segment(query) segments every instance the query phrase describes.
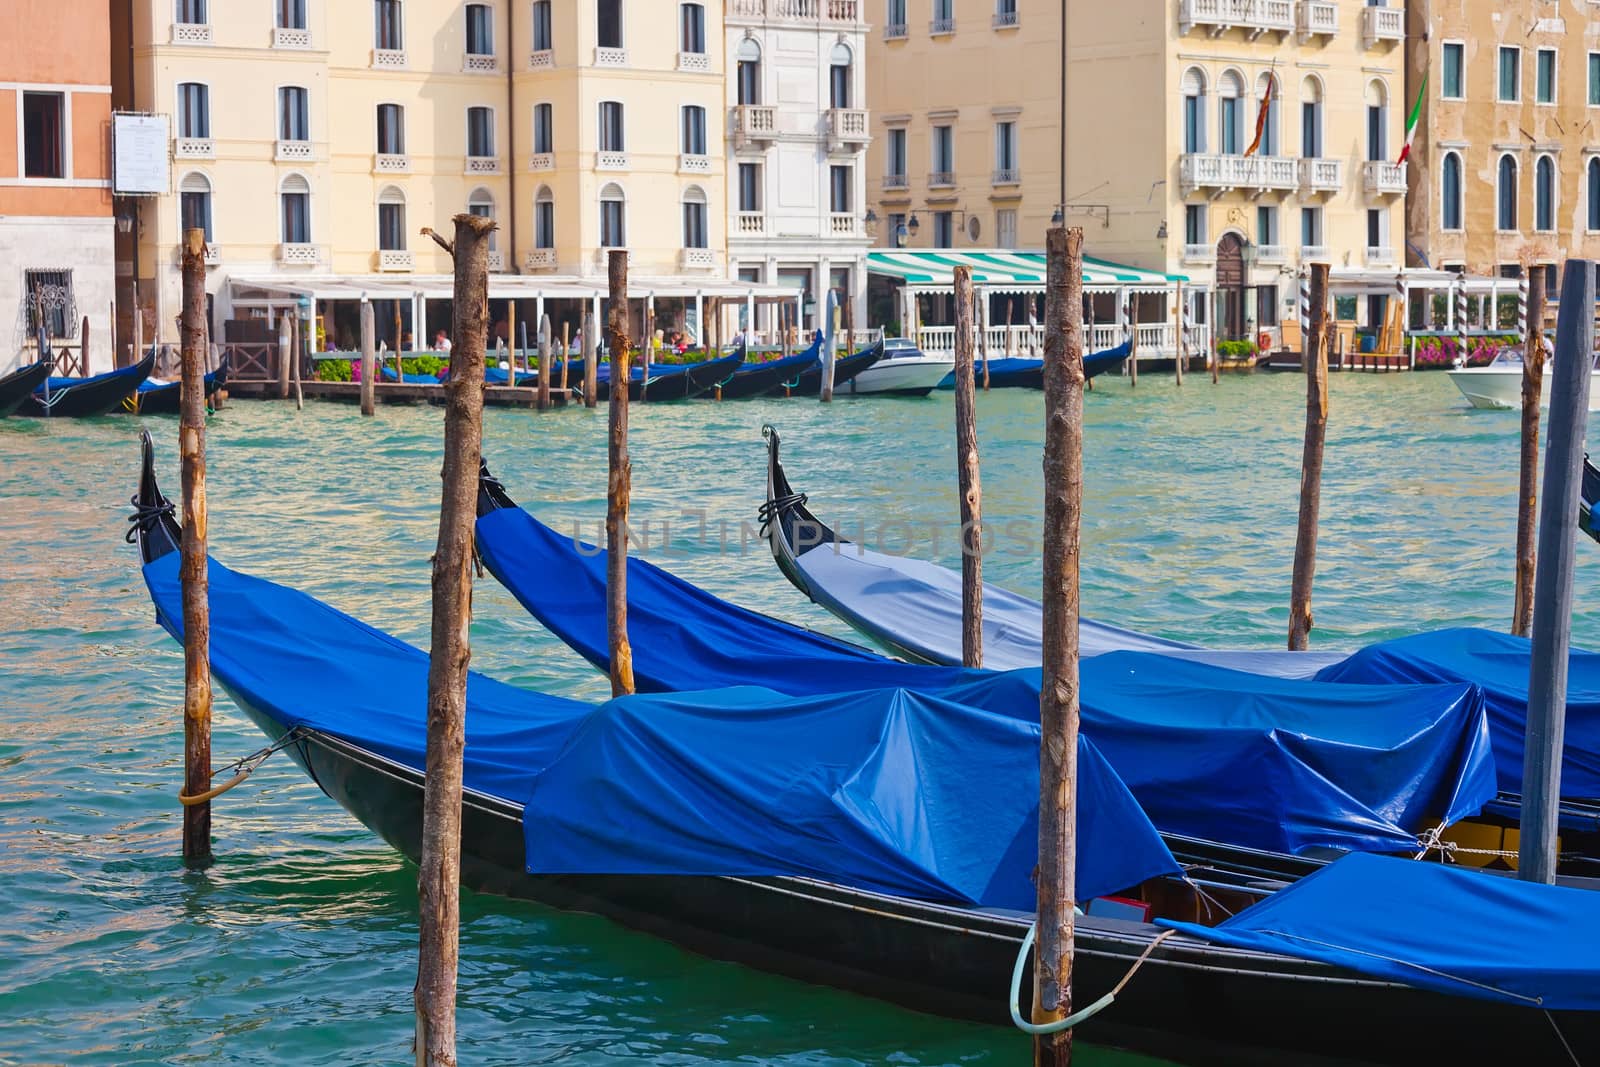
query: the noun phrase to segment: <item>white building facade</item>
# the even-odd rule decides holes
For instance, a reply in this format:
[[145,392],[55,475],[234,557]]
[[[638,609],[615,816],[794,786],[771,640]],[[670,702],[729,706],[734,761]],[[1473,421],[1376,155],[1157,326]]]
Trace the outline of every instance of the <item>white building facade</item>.
[[[803,294],[804,327],[823,325],[829,289],[852,301],[854,326],[865,329],[865,259],[876,221],[866,202],[865,151],[870,139],[864,70],[867,27],[859,0],[726,0],[725,21],[728,120],[726,146],[729,275],[733,280],[779,286]],[[765,320],[756,325],[765,333],[777,324]]]

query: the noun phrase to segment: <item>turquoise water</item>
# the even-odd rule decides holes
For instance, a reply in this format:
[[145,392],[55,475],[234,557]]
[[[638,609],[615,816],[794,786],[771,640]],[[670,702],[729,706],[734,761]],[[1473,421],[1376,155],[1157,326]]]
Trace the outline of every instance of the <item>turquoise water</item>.
[[[394,1063],[408,1057],[415,942],[414,872],[279,757],[216,806],[216,867],[186,874],[178,863],[182,655],[154,624],[132,549],[120,540],[137,465],[137,419],[55,423],[0,420],[0,851],[0,1063]],[[597,919],[469,893],[463,905],[461,1019],[463,1063],[1015,1063],[1027,1055],[1026,1041],[1004,1029],[948,1022],[696,957]],[[1282,647],[1305,401],[1299,376],[1228,378],[1219,387],[1146,375],[1137,389],[1106,379],[1087,401],[1084,611],[1129,626],[1206,643]],[[1469,412],[1443,375],[1334,376],[1312,645],[1333,648],[1449,623],[1505,627],[1511,610],[1517,416]],[[948,394],[928,399],[667,404],[634,411],[635,519],[653,519],[653,557],[722,596],[838,634],[845,630],[783,582],[761,543],[739,553],[739,528],[763,497],[763,420],[783,429],[789,473],[822,517],[925,555],[956,560],[952,403]],[[299,587],[412,642],[427,643],[429,556],[436,533],[442,414],[435,408],[392,408],[364,421],[351,406],[235,402],[209,423],[211,549],[232,566]],[[514,496],[560,526],[604,515],[604,408],[546,414],[493,410],[486,417],[486,453]],[[1040,394],[996,390],[978,401],[986,511],[993,524],[1019,523],[986,565],[988,579],[1037,595],[1038,557],[1018,550],[1038,508],[1042,431]],[[535,625],[491,579],[475,590],[474,666],[514,683],[590,699],[606,695],[606,683]],[[1577,641],[1600,645],[1599,581],[1589,543],[1579,545]],[[255,750],[262,740],[222,698],[214,738],[219,760]],[[169,492],[176,490],[176,421],[151,419]],[[1091,1048],[1079,1062],[1102,1067],[1151,1062]],[[673,523],[672,554],[660,551],[662,520]]]

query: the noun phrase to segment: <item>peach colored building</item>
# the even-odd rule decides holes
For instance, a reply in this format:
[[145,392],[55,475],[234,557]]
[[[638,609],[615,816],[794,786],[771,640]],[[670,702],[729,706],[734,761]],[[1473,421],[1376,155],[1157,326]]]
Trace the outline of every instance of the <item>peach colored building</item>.
[[0,337],[0,373],[33,359],[35,328],[42,323],[54,341],[75,347],[85,315],[97,339],[94,371],[111,368],[109,330],[113,292],[113,214],[109,177],[109,132],[111,109],[110,32],[107,0],[13,0],[5,6],[8,23],[19,30],[7,41],[5,73],[0,76]]

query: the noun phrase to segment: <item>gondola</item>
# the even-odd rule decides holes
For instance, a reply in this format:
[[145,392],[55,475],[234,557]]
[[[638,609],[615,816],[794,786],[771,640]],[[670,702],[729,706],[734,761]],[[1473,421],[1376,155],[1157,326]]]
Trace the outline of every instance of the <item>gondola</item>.
[[32,392],[14,412],[19,415],[38,417],[89,417],[106,414],[121,409],[124,400],[130,397],[149,376],[154,366],[155,352],[150,352],[144,359],[128,367],[85,378],[49,377]]
[[[1452,1057],[1466,1061],[1556,1062],[1568,1045],[1580,1057],[1600,1050],[1600,922],[1587,892],[1495,879],[1438,865],[1350,856],[1291,886],[1204,870],[1151,875],[1112,898],[1083,890],[1087,869],[1128,859],[1150,839],[1127,808],[1113,808],[1115,778],[1081,804],[1080,898],[1089,902],[1076,922],[1075,1005],[1102,998],[1104,1009],[1077,1029],[1086,1040],[1179,1056],[1188,1063],[1279,1063],[1310,1055],[1399,1064]],[[683,770],[657,743],[677,743],[689,759],[713,742],[684,723],[737,736],[820,709],[781,704],[744,689],[692,698],[623,697],[596,708],[522,691],[474,674],[468,685],[466,788],[461,838],[462,880],[469,887],[599,914],[699,952],[960,1018],[1004,1022],[1008,976],[1031,926],[1031,911],[861,885],[782,869],[812,866],[813,857],[783,851],[736,872],[699,873],[749,829],[696,839],[702,801],[714,810],[729,797],[709,787],[685,808],[628,808],[622,822],[607,817],[635,786],[657,788],[650,773],[613,778],[603,770],[609,758],[642,759],[669,779]],[[329,796],[410,859],[419,857],[422,818],[427,655],[295,591],[230,571],[212,561],[211,673],[249,718]],[[148,437],[132,529],[159,622],[177,639],[183,633],[174,508],[159,494]],[[794,804],[828,819],[796,830],[784,824],[785,803],[768,801],[751,817],[789,849],[813,847],[831,832],[871,826],[833,815],[815,788],[794,793]],[[592,873],[620,863],[604,854],[609,840],[635,855],[662,857],[683,840],[703,840],[712,858],[672,862],[632,873]],[[998,866],[1025,896],[1031,844],[1023,817],[1016,856],[1002,837]],[[1115,827],[1122,850],[1089,848],[1102,812],[1128,813]],[[972,788],[965,772],[924,784],[935,797]],[[1304,930],[1320,947],[1282,950],[1270,940]],[[953,706],[942,711],[984,735],[994,725]],[[782,742],[753,746],[753,760],[789,758]],[[879,853],[885,880],[911,870],[890,852]],[[993,749],[1036,759],[1037,733],[1024,746],[1006,741]],[[1382,960],[1363,946],[1399,936],[1410,934]],[[916,701],[894,694],[897,724],[911,722]],[[1221,909],[1240,913],[1213,929],[1196,921]],[[963,746],[956,760],[981,762],[990,749]],[[1125,991],[1101,997],[1137,965],[1146,956]],[[975,818],[951,795],[959,826]],[[1080,745],[1080,768],[1094,769],[1093,751]],[[1530,937],[1540,948],[1507,963]],[[1344,926],[1359,913],[1379,929]],[[838,794],[840,801],[863,795],[858,782]],[[882,697],[866,696],[858,709],[881,708]],[[718,713],[695,721],[701,705]]]
[[[988,380],[990,388],[1018,388],[1043,389],[1043,358],[1003,357],[988,359]],[[1094,353],[1086,353],[1084,357],[1085,379],[1091,379],[1121,367],[1131,353],[1131,345],[1125,343],[1110,349]],[[954,388],[953,372],[940,383],[940,388]],[[981,361],[976,368],[977,380],[982,381],[983,369]]]
[[1584,459],[1581,488],[1579,526],[1594,539],[1600,542],[1600,532],[1593,517],[1593,511],[1600,498],[1600,468],[1597,468],[1586,453]]
[[803,373],[819,365],[821,341],[817,339],[807,351],[790,356],[758,363],[747,362],[722,386],[721,399],[739,399],[770,394],[784,395],[785,386],[792,392]]
[[7,415],[18,408],[29,397],[32,392],[48,378],[53,367],[53,360],[48,357],[22,367],[0,378],[0,417]]
[[[744,361],[744,350],[742,346],[733,353],[716,359],[684,364],[650,363],[647,385],[644,370],[636,366],[630,369],[629,399],[636,402],[643,396],[648,400],[663,401],[689,399],[711,391],[735,372]],[[611,376],[609,362],[600,364],[596,382],[596,399],[603,402],[609,398]]]
[[[181,406],[181,381],[159,381],[148,379],[141,383],[135,393],[124,400],[124,408],[141,414],[179,414]],[[204,392],[208,403],[216,390],[225,386],[227,380],[229,356],[225,355],[219,361],[217,369],[204,375]]]
[[[852,380],[858,374],[876,364],[883,356],[883,345],[881,340],[851,354],[836,358],[834,365],[834,390]],[[818,365],[801,373],[792,389],[786,391],[781,384],[770,391],[769,395],[786,395],[815,396],[820,394],[824,367],[823,360],[819,358]]]

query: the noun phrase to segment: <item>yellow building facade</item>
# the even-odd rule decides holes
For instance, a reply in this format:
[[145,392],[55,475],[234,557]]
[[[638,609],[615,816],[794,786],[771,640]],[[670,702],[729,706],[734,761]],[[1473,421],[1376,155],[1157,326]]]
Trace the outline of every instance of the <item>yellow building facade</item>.
[[[1288,316],[1301,267],[1316,259],[1354,270],[1390,270],[1402,264],[1405,168],[1397,164],[1404,131],[1404,10],[1344,0],[1165,0],[1136,4],[1046,3],[1027,0],[936,0],[934,20],[878,34],[868,70],[883,94],[873,101],[872,173],[889,174],[896,162],[885,136],[898,116],[908,121],[908,170],[929,159],[932,186],[908,176],[903,190],[880,188],[882,210],[917,214],[920,225],[901,237],[904,247],[991,245],[1038,248],[1053,215],[1085,228],[1089,253],[1142,268],[1182,274],[1214,295],[1189,309],[1195,322],[1214,320],[1218,337],[1253,337]],[[1014,240],[1009,215],[972,226],[973,203],[989,214],[1016,208]],[[1251,153],[1262,101],[1270,97],[1261,144]],[[945,78],[945,74],[973,64],[982,76]],[[904,6],[888,0],[889,13],[897,17]]]
[[170,339],[179,296],[177,245],[186,225],[204,226],[212,249],[209,286],[221,306],[216,319],[229,318],[230,282],[245,280],[290,292],[300,277],[325,275],[395,281],[450,272],[449,256],[418,232],[425,225],[449,234],[452,214],[470,210],[497,219],[490,269],[557,279],[604,278],[606,248],[627,247],[634,277],[683,280],[726,278],[725,109],[721,1],[499,0],[283,0],[249,5],[202,0],[137,0],[133,31],[133,93],[140,109],[173,116],[171,192],[141,205],[140,274],[144,301],[158,306],[161,337]]

